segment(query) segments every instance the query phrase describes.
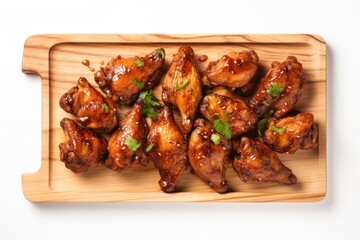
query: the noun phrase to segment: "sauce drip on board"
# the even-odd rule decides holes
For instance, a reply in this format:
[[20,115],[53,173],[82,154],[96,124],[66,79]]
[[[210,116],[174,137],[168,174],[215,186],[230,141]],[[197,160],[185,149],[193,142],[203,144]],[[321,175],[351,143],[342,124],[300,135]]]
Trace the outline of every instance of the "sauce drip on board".
[[88,59],[84,59],[82,62],[83,65],[87,67],[88,67],[88,69],[92,72],[96,71],[95,70],[94,68],[90,67],[90,61]]

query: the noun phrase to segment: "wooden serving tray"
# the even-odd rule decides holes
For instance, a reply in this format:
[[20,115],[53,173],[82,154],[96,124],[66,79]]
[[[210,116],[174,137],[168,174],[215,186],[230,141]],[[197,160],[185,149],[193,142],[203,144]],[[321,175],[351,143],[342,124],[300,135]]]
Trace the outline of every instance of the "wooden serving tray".
[[[36,73],[42,78],[42,152],[41,167],[36,173],[22,174],[24,196],[31,201],[40,202],[87,202],[110,201],[187,201],[191,202],[204,201],[262,202],[273,201],[318,201],[323,199],[326,194],[326,44],[321,37],[314,35],[115,35],[37,35],[29,37],[25,42],[22,69],[24,73]],[[229,164],[226,177],[230,191],[224,194],[217,193],[187,169],[184,174],[176,193],[167,194],[162,192],[158,186],[159,174],[152,164],[141,170],[129,169],[119,174],[102,166],[91,168],[87,173],[75,174],[68,170],[60,160],[58,145],[65,140],[59,122],[64,117],[72,117],[60,108],[58,103],[61,95],[75,85],[80,76],[85,77],[96,87],[92,72],[80,63],[85,59],[89,59],[92,68],[99,69],[101,61],[107,62],[113,57],[119,55],[126,57],[137,55],[142,56],[159,47],[163,47],[166,52],[166,68],[181,45],[190,45],[194,50],[197,57],[204,54],[209,57],[208,62],[198,63],[199,68],[202,72],[209,62],[217,59],[231,50],[239,51],[253,49],[259,54],[261,68],[264,72],[268,70],[272,61],[284,61],[288,55],[295,55],[303,65],[307,83],[302,97],[294,109],[313,113],[319,126],[319,145],[317,149],[304,151],[300,150],[294,154],[279,154],[280,158],[286,166],[290,168],[298,178],[298,183],[293,186],[282,186],[277,184],[259,182],[243,183]],[[155,95],[160,96],[161,88],[159,85],[154,91]],[[128,108],[122,107],[121,117]]]

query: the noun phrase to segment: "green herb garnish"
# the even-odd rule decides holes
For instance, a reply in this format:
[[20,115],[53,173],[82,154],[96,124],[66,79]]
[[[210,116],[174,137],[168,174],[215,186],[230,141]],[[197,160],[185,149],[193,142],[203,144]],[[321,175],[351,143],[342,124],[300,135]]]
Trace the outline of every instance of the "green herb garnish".
[[228,122],[224,120],[223,120],[218,119],[214,121],[214,127],[215,131],[221,134],[227,139],[231,139],[232,135],[232,130],[231,132],[230,126]]
[[271,105],[266,101],[261,102],[266,106],[269,107]]
[[282,86],[278,83],[277,82],[273,82],[271,86],[268,88],[266,92],[272,96],[277,96],[283,92],[284,90]]
[[271,109],[268,113],[270,117],[271,116],[272,116],[274,112],[275,111]]
[[144,87],[144,83],[143,82],[139,82],[136,78],[132,78],[132,81],[134,85],[141,89]]
[[154,146],[154,144],[150,144],[146,149],[145,152],[146,150],[146,154],[147,153],[152,150],[152,149]]
[[132,151],[136,151],[141,145],[137,140],[129,136],[130,137],[127,137],[125,141],[125,145],[127,145],[130,149]]
[[165,53],[164,49],[160,48],[155,51],[159,54],[160,54],[163,59],[165,58]]
[[136,59],[135,63],[137,67],[139,67],[140,68],[145,66],[145,62],[140,59]]
[[284,133],[286,130],[286,126],[284,126],[280,128],[278,128],[274,126],[273,127],[272,125],[271,130],[278,133]]
[[153,120],[156,118],[160,105],[161,106],[159,102],[158,103],[156,99],[154,96],[152,91],[151,90],[147,90],[140,93],[139,98],[144,100],[144,103],[142,113],[145,115],[149,117]]
[[176,87],[176,91],[178,91],[183,88],[188,84],[189,80],[186,80],[180,84],[177,84]]
[[264,135],[263,134],[263,132],[265,128],[267,123],[267,119],[263,119],[259,120],[257,124],[258,130],[259,137],[260,136]]
[[214,143],[216,145],[220,144],[221,140],[221,137],[217,134],[212,134],[211,137],[211,139]]
[[107,104],[106,103],[102,103],[101,106],[101,110],[106,113],[110,112],[109,111],[109,108]]

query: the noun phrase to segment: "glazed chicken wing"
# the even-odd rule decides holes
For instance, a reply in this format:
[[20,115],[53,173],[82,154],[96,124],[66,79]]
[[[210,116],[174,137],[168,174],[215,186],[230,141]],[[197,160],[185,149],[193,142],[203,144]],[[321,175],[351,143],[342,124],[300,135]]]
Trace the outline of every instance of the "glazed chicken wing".
[[224,56],[220,59],[214,62],[210,62],[208,66],[204,72],[202,80],[203,84],[210,86],[216,86],[220,85],[227,86],[234,88],[239,88],[247,84],[254,76],[257,70],[259,59],[255,51],[252,50],[248,52],[245,51],[241,52],[231,52]]
[[111,136],[109,140],[108,146],[109,156],[105,162],[105,166],[116,171],[121,171],[126,168],[130,166],[137,167],[146,166],[148,162],[147,158],[144,152],[145,148],[146,139],[149,129],[147,124],[145,118],[142,113],[143,105],[143,100],[138,100],[130,110],[126,114],[121,120],[118,129]]
[[297,184],[297,179],[290,169],[284,166],[275,152],[267,146],[261,142],[250,139],[246,137],[242,137],[240,144],[236,149],[237,156],[235,158],[233,162],[233,167],[242,181],[246,182],[251,181],[276,182],[280,184],[288,185]]
[[174,58],[164,79],[162,86],[163,90],[162,94],[162,98],[165,103],[169,103],[179,109],[181,117],[181,131],[184,133],[188,133],[191,131],[199,103],[202,97],[202,83],[195,62],[194,53],[191,47],[186,46],[184,47],[180,47],[178,53]]
[[149,157],[159,171],[161,178],[159,182],[162,191],[167,192],[173,192],[181,178],[182,175],[185,168],[187,157],[187,145],[181,132],[178,128],[175,122],[172,111],[169,107],[165,106],[158,112],[156,119],[152,122],[147,142],[147,149]]
[[160,71],[165,59],[165,49],[159,48],[144,57],[124,58],[120,56],[114,58],[108,63],[106,67],[95,73],[95,80],[103,92],[111,96],[115,102],[120,101],[126,104],[131,104],[136,100],[141,90],[147,90],[152,88],[158,83]]
[[270,121],[264,133],[264,142],[273,149],[278,152],[285,153],[283,152],[291,153],[295,153],[299,148],[304,150],[309,149],[315,148],[317,145],[317,128],[314,122],[314,118],[313,114],[309,113],[300,113],[293,117],[283,118],[279,120],[274,120]]
[[190,164],[195,173],[203,180],[208,183],[219,193],[227,192],[227,184],[225,179],[225,175],[229,160],[232,148],[231,141],[227,139],[220,134],[216,133],[210,126],[205,126],[201,120],[196,120],[199,122],[198,126],[192,133],[189,142],[188,156]]
[[79,78],[77,86],[72,88],[60,98],[60,107],[67,112],[76,115],[76,121],[86,127],[96,130],[107,132],[109,132],[115,128],[118,124],[118,120],[117,115],[116,108],[113,102],[108,98],[103,97],[84,77]]
[[94,132],[88,129],[82,127],[76,124],[73,120],[67,118],[63,118],[60,123],[65,135],[65,141],[59,145],[60,155],[60,160],[65,163],[66,167],[75,173],[78,173],[87,171],[89,167],[96,166],[105,160],[108,154],[107,149],[107,143],[106,139]]
[[274,110],[274,118],[280,118],[290,111],[301,96],[304,83],[304,76],[301,62],[297,62],[297,58],[293,56],[289,56],[282,64],[276,61],[272,62],[272,67],[261,81],[255,94],[250,100],[249,103],[250,107],[256,112],[259,117],[263,116],[268,110]]
[[250,109],[244,101],[239,98],[235,97],[229,97],[215,93],[210,94],[205,96],[202,101],[200,105],[200,111],[203,116],[211,122],[214,123],[214,121],[218,119],[226,121],[229,123],[233,138],[245,133],[253,129],[256,124],[258,119],[256,114]]

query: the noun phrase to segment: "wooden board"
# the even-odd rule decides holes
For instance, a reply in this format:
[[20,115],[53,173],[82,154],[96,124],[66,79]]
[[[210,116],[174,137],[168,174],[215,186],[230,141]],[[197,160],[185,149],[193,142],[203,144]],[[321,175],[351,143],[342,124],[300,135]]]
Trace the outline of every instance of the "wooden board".
[[[326,194],[326,44],[321,37],[314,35],[301,35],[296,35],[36,35],[29,37],[25,43],[22,68],[23,72],[39,74],[42,80],[42,151],[41,168],[35,173],[23,174],[23,192],[28,200],[38,202],[87,202],[110,201],[222,201],[244,202],[291,201],[318,201],[323,199]],[[142,170],[129,169],[121,173],[114,172],[102,166],[93,168],[83,174],[75,174],[68,170],[60,160],[58,145],[65,139],[58,122],[65,116],[72,117],[60,108],[58,103],[60,96],[73,86],[80,76],[84,76],[96,87],[92,72],[81,64],[82,60],[89,59],[93,68],[98,69],[101,61],[107,62],[113,57],[119,55],[126,57],[137,55],[142,56],[159,47],[166,48],[166,67],[171,62],[172,56],[182,44],[192,46],[197,57],[205,53],[209,58],[207,62],[197,64],[202,72],[209,62],[217,59],[231,50],[239,51],[253,49],[258,53],[263,71],[268,70],[272,61],[284,61],[288,55],[295,55],[303,65],[307,83],[302,97],[294,109],[313,113],[319,126],[319,145],[317,149],[305,151],[299,150],[295,155],[279,154],[284,164],[293,170],[298,179],[298,184],[291,186],[281,186],[277,184],[260,182],[242,183],[230,165],[227,171],[227,178],[230,191],[224,194],[218,194],[187,169],[180,183],[178,192],[169,194],[161,192],[158,185],[159,174],[152,164]],[[158,97],[162,90],[158,86],[154,92]],[[128,109],[122,108],[121,115]]]

